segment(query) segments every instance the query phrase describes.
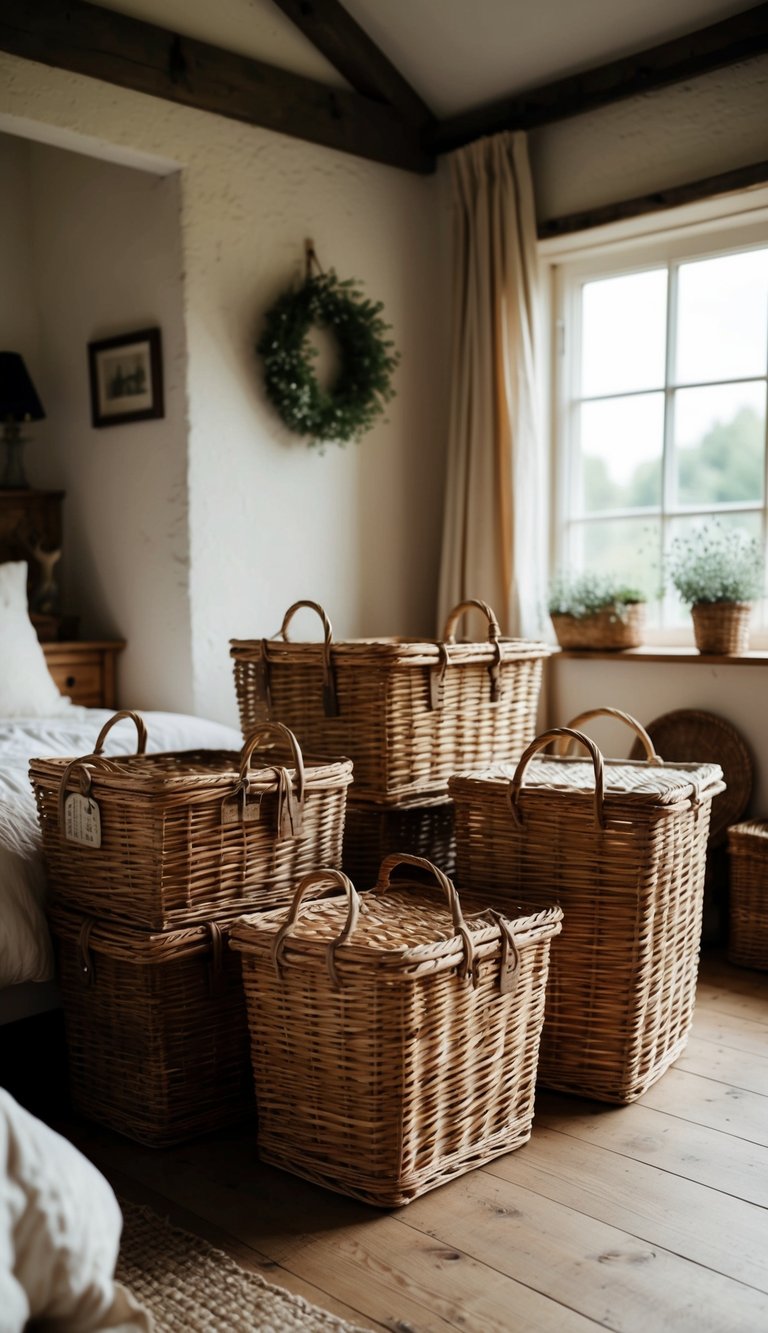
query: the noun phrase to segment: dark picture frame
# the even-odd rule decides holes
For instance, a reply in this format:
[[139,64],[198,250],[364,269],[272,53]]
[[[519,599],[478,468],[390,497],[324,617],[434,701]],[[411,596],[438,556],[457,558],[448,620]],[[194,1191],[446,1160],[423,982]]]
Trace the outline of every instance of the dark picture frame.
[[92,423],[97,428],[164,417],[164,410],[161,335],[159,328],[149,328],[88,344]]

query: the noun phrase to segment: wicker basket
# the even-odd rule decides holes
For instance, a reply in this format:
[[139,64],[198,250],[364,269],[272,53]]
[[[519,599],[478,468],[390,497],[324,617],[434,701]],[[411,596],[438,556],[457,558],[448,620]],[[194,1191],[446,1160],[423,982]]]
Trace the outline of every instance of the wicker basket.
[[751,611],[751,603],[699,603],[691,606],[695,645],[702,654],[725,655],[739,655],[748,652]]
[[455,836],[452,801],[441,800],[432,804],[402,807],[362,806],[348,802],[344,836],[342,868],[354,883],[371,884],[376,881],[380,864],[385,857],[396,850],[425,858],[434,863],[448,876],[453,875],[455,867]]
[[[684,1049],[693,1012],[701,926],[706,847],[712,798],[723,788],[718,765],[663,764],[639,723],[616,710],[602,708],[582,717],[606,714],[626,720],[645,741],[646,761],[606,761],[592,740],[569,727],[546,731],[529,746],[516,768],[501,766],[483,773],[457,775],[449,784],[455,803],[458,880],[467,890],[482,890],[501,909],[509,899],[533,906],[555,901],[564,908],[564,933],[553,949],[539,1080],[549,1087],[614,1102],[632,1102],[649,1088]],[[588,750],[589,758],[533,757],[558,738],[575,739]]]
[[619,651],[635,648],[642,645],[645,625],[646,607],[644,603],[634,603],[626,605],[623,616],[610,609],[599,611],[587,616],[578,617],[568,614],[551,614],[552,623],[560,647],[565,650],[604,650]]
[[768,970],[768,821],[752,821],[733,825],[728,832],[730,894],[728,958],[731,963],[750,968]]
[[[347,788],[351,780],[352,763],[344,760],[305,764],[295,738],[279,724],[266,724],[249,737],[241,753],[202,751],[145,755],[146,730],[139,715],[118,713],[102,729],[93,755],[72,761],[57,758],[33,760],[30,766],[53,900],[69,908],[157,930],[215,918],[220,921],[257,909],[290,901],[298,878],[319,864],[340,865]],[[139,731],[139,754],[106,759],[101,752],[107,731],[120,717],[131,716]],[[279,767],[269,741],[290,750],[292,768]],[[101,824],[92,843],[71,840],[93,831],[94,806]],[[72,817],[67,806],[73,795],[76,803]]]
[[[507,920],[491,912],[464,919],[452,882],[422,858],[394,855],[384,860],[376,889],[359,897],[344,874],[322,871],[301,881],[289,915],[273,912],[242,919],[233,930],[231,945],[242,952],[258,1109],[260,1158],[329,1188],[383,1207],[395,1207],[521,1144],[530,1137],[537,1055],[551,938],[559,931],[561,914],[556,908]],[[402,863],[437,881],[448,903],[437,902],[432,883],[413,880],[390,886],[390,873]],[[302,897],[319,882],[341,884],[347,894],[301,907]]]
[[226,946],[227,930],[212,923],[160,934],[135,931],[124,926],[54,909],[50,918],[56,946],[59,984],[63,998],[72,1101],[79,1112],[141,1143],[163,1147],[243,1119],[254,1111],[246,1015],[238,960]]
[[[461,602],[447,619],[442,642],[423,642],[397,638],[334,643],[329,617],[317,603],[301,601],[288,608],[277,640],[232,641],[231,648],[241,722],[245,733],[265,717],[273,717],[292,729],[306,748],[324,754],[344,753],[354,761],[354,799],[383,804],[420,803],[446,794],[448,776],[459,767],[518,757],[534,734],[543,660],[550,651],[545,644],[503,638],[494,614],[484,602]],[[324,643],[289,643],[288,625],[299,607],[310,607],[322,618]],[[454,632],[461,616],[472,607],[479,608],[490,622],[487,643],[455,643]]]

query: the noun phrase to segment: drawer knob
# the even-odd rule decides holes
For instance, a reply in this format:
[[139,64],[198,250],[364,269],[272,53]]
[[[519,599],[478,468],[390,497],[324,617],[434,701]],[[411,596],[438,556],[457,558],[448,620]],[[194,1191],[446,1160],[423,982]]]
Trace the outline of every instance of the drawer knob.
[[76,677],[72,675],[68,675],[66,679],[65,683],[67,687],[74,687],[76,684]]

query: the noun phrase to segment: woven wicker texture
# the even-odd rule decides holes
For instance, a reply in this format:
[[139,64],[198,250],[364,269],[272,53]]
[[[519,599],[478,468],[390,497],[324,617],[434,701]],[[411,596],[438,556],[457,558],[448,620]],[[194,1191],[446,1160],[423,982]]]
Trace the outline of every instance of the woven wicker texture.
[[[242,951],[259,1119],[259,1157],[330,1188],[380,1206],[396,1206],[527,1141],[531,1131],[536,1066],[551,938],[561,929],[558,908],[505,920],[487,912],[465,918],[451,881],[422,858],[394,855],[383,862],[377,888],[359,898],[347,877],[331,870],[301,882],[290,914],[272,912],[242,919],[234,928],[231,946]],[[315,878],[344,887],[346,896],[301,905]],[[401,864],[431,878],[390,884],[391,873]]]
[[[563,934],[553,947],[546,1019],[539,1061],[539,1080],[550,1087],[613,1102],[629,1102],[640,1096],[683,1051],[693,1012],[700,936],[706,844],[712,797],[722,788],[717,765],[661,764],[649,739],[644,762],[604,760],[595,743],[578,731],[559,727],[537,737],[515,768],[502,765],[485,773],[457,775],[449,784],[455,804],[458,880],[504,910],[509,899],[536,907],[556,900],[564,911]],[[539,751],[560,738],[576,739],[589,757],[535,758]],[[625,719],[618,710],[596,710]]]
[[147,1208],[122,1201],[124,1227],[116,1275],[151,1314],[156,1333],[286,1333],[363,1333],[358,1327],[340,1319],[299,1297],[266,1282],[259,1274],[243,1270],[229,1256],[198,1237],[174,1227]]
[[718,655],[738,655],[748,652],[751,611],[751,603],[699,603],[691,607],[695,645],[700,652]]
[[[725,842],[728,827],[742,816],[748,804],[753,784],[753,764],[750,750],[738,730],[725,720],[711,713],[698,710],[675,710],[647,723],[647,732],[657,750],[670,762],[681,761],[718,764],[722,769],[726,789],[713,799],[710,826],[709,845],[715,847]],[[636,742],[630,753],[634,760],[643,754],[642,743]]]
[[[231,650],[241,722],[245,734],[267,716],[286,723],[307,749],[322,754],[347,754],[354,762],[354,799],[385,804],[417,803],[446,794],[448,776],[459,767],[517,758],[534,734],[543,660],[551,652],[545,644],[502,638],[494,612],[482,602],[469,601],[458,606],[447,619],[441,643],[393,639],[335,642],[326,612],[314,602],[298,602],[287,610],[278,639],[231,642]],[[322,643],[291,643],[287,638],[289,622],[300,607],[311,607],[320,616],[325,634]],[[456,643],[454,633],[461,616],[475,606],[489,619],[487,643]]]
[[564,650],[624,650],[638,647],[643,642],[646,608],[644,603],[635,603],[627,606],[623,617],[607,609],[588,616],[578,617],[566,614],[552,614],[550,618],[559,644]]
[[749,968],[768,970],[768,821],[751,821],[735,825],[728,830],[729,878],[730,883],[728,957],[730,962]]
[[246,1017],[238,960],[226,946],[226,931],[212,924],[154,935],[56,910],[51,915],[65,1019],[71,1091],[74,1106],[85,1115],[147,1145],[164,1146],[239,1121],[254,1113]]
[[[350,761],[304,762],[296,740],[284,727],[266,723],[250,736],[241,753],[204,751],[105,758],[101,752],[105,733],[120,713],[103,730],[93,755],[78,760],[40,759],[30,763],[49,881],[54,901],[80,911],[154,929],[180,926],[215,917],[220,921],[260,907],[273,907],[290,900],[297,879],[319,864],[340,865],[347,789],[353,772]],[[89,846],[67,839],[61,798],[79,792],[89,796],[100,812],[101,846]],[[291,761],[290,768],[277,761],[282,751]]]
[[436,865],[450,877],[455,870],[455,835],[452,802],[441,800],[435,803],[401,808],[348,804],[344,835],[342,868],[354,883],[367,888],[375,884],[382,859],[396,850],[424,857]]

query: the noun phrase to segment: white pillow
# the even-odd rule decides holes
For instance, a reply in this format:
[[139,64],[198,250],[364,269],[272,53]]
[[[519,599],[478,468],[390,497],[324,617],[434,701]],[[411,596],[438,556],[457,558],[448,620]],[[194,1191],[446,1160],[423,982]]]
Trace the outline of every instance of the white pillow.
[[71,701],[61,695],[48,669],[43,650],[28,614],[27,597],[27,562],[7,562],[0,565],[0,716],[10,717],[27,716],[55,716],[71,709]]

